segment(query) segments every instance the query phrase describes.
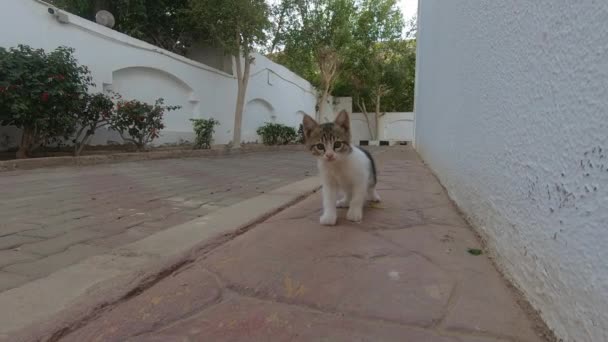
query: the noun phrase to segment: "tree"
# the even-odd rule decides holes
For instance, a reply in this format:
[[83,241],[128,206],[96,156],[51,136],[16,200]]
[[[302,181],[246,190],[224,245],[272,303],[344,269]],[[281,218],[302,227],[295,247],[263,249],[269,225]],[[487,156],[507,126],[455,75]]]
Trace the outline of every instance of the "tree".
[[353,24],[356,13],[355,0],[283,0],[287,12],[292,16],[285,33],[279,36],[284,46],[283,51],[275,56],[275,60],[307,79],[320,88],[320,92],[317,102],[317,120],[321,120],[320,115],[323,111],[328,98],[331,94],[337,78],[340,72],[343,61],[353,37]]
[[116,18],[116,30],[138,39],[145,41],[175,53],[184,54],[190,46],[194,37],[193,32],[193,25],[189,20],[189,7],[188,0],[63,0],[51,0],[54,5],[65,10],[95,22],[95,15],[100,10],[109,10]]
[[36,147],[43,145],[59,137],[67,138],[72,135],[76,127],[76,117],[82,106],[82,102],[92,81],[89,71],[85,66],[79,66],[73,55],[74,50],[70,48],[60,47],[49,53],[41,49],[33,49],[28,46],[21,45],[16,48],[6,49],[0,47],[0,124],[5,125],[14,125],[22,130],[22,136],[16,158],[27,158]]
[[[362,0],[360,5],[353,35],[354,37],[344,64],[344,69],[341,82],[346,83],[342,87],[342,91],[347,90],[354,99],[355,106],[365,115],[372,140],[378,139],[378,120],[383,114],[383,100],[388,96],[400,90],[394,87],[400,85],[390,82],[395,80],[393,73],[401,74],[394,63],[401,58],[398,55],[398,48],[403,34],[404,22],[396,0]],[[373,110],[373,124],[371,123],[368,108]]]
[[233,147],[240,147],[241,139],[242,118],[246,93],[250,75],[251,66],[254,61],[253,53],[255,46],[260,46],[265,43],[266,36],[265,31],[271,26],[268,17],[269,8],[264,0],[190,0],[192,21],[197,23],[200,31],[209,35],[209,42],[220,47],[226,52],[232,54],[235,58],[237,82],[238,89],[235,110],[235,117],[233,137]]

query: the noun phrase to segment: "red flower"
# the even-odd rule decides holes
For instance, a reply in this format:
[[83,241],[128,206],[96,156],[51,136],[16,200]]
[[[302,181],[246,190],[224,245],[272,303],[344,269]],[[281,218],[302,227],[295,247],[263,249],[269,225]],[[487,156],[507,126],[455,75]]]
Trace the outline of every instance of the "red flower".
[[0,93],[1,93],[5,92],[7,88],[3,86],[0,86]]
[[49,98],[49,96],[50,96],[48,92],[43,92],[41,95],[41,101],[44,102],[48,102]]

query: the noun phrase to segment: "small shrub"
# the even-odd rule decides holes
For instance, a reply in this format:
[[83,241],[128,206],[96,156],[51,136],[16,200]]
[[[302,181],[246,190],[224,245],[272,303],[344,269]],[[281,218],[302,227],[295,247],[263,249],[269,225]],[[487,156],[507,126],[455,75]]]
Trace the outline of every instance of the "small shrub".
[[304,133],[303,124],[300,124],[297,133],[297,137],[296,142],[300,144],[304,144],[305,142],[305,138]]
[[8,49],[0,48],[0,125],[14,125],[22,130],[22,136],[16,158],[27,158],[36,147],[46,144],[61,137],[66,139],[73,134],[77,126],[76,115],[82,108],[82,102],[89,86],[93,85],[90,73],[87,67],[79,65],[73,55],[74,50],[66,47],[60,47],[49,53],[41,49],[34,49],[23,44],[17,47]]
[[92,136],[93,136],[98,128],[104,127],[110,125],[116,117],[113,100],[120,97],[116,94],[113,97],[103,93],[99,93],[95,94],[87,94],[84,96],[83,107],[77,115],[77,121],[79,128],[74,138],[74,155],[79,156],[82,152]]
[[115,130],[119,132],[124,141],[135,144],[138,150],[142,150],[155,139],[159,137],[159,132],[165,128],[163,121],[164,114],[169,111],[178,110],[181,106],[165,106],[162,97],[152,105],[137,100],[125,101],[119,101],[116,107],[116,115],[112,120],[111,127]]
[[213,141],[213,135],[215,132],[215,126],[219,125],[219,121],[218,121],[213,118],[208,119],[190,119],[193,123],[193,128],[196,136],[195,145],[194,143],[195,148],[206,149],[210,148]]
[[267,123],[257,129],[257,134],[261,136],[264,144],[269,145],[283,145],[291,143],[295,141],[297,135],[296,130],[292,127],[287,126],[282,124],[271,123]]

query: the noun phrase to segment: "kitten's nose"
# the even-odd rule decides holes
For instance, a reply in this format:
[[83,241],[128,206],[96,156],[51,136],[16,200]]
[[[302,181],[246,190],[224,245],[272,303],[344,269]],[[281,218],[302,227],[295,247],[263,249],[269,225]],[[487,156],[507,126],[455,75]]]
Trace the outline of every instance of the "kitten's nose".
[[335,159],[335,153],[330,151],[326,153],[325,156],[329,162],[330,161],[331,161]]

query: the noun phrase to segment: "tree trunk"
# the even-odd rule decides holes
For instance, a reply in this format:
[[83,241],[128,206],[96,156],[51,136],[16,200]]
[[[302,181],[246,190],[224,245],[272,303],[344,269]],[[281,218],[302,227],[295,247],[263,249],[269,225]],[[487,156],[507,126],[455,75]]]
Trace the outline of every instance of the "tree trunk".
[[375,140],[374,134],[372,129],[367,110],[364,102],[359,99],[357,101],[357,105],[359,108],[359,109],[363,114],[366,120],[367,125],[370,136],[370,140]]
[[379,139],[380,128],[379,127],[380,105],[381,97],[380,92],[379,93],[376,98],[375,109],[375,116],[374,121],[375,125],[376,137],[375,141]]
[[233,135],[232,148],[241,148],[241,143],[242,121],[245,101],[247,88],[250,75],[250,70],[252,61],[248,52],[243,59],[244,59],[244,68],[241,64],[241,59],[240,55],[236,56],[237,82],[237,89],[238,87],[235,111],[234,130]]
[[22,133],[21,142],[18,150],[16,153],[16,159],[22,159],[29,158],[29,154],[32,146],[36,139],[36,129],[29,127],[24,127]]
[[329,86],[325,86],[323,90],[322,95],[319,101],[318,108],[317,120],[320,124],[322,120],[323,111],[329,95]]

